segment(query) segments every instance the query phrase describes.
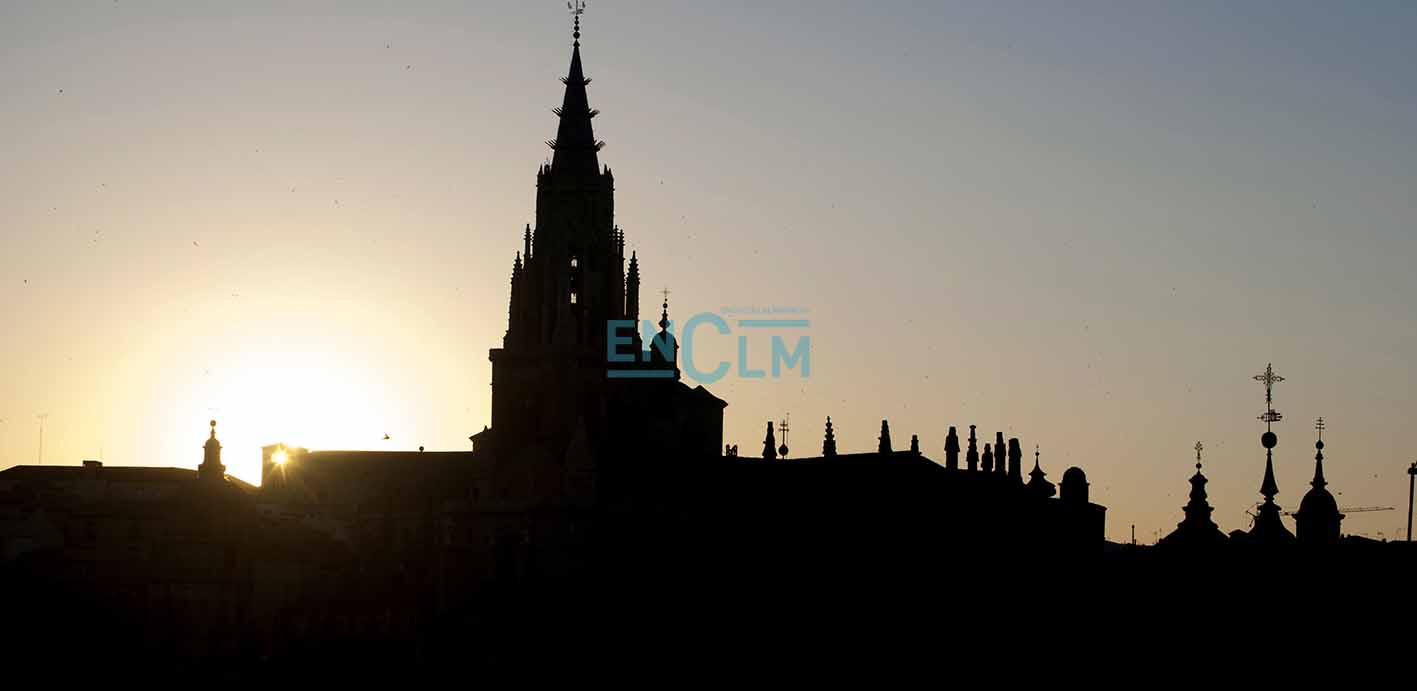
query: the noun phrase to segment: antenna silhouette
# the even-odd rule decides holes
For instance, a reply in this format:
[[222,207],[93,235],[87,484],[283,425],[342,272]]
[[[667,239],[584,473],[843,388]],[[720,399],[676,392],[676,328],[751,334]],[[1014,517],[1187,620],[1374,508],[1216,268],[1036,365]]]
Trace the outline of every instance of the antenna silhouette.
[[38,464],[43,466],[44,454],[44,440],[45,422],[49,414],[47,413],[36,414],[39,424],[39,435],[38,458]]

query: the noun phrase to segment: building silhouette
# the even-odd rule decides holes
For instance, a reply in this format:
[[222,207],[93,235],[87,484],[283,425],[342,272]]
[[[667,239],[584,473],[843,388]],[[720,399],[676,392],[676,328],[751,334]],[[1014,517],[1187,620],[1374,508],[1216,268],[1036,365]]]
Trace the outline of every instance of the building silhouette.
[[1177,526],[1176,530],[1159,541],[1158,546],[1167,549],[1194,551],[1218,550],[1225,545],[1227,538],[1211,518],[1213,511],[1207,500],[1206,485],[1208,481],[1202,472],[1201,451],[1203,446],[1198,442],[1196,448],[1197,455],[1196,472],[1190,479],[1191,488],[1187,505],[1183,508],[1184,518]]
[[[720,645],[760,626],[852,625],[876,632],[934,606],[932,623],[982,641],[1014,641],[1039,629],[1087,645],[1083,611],[1127,610],[1130,596],[1157,605],[1141,588],[1238,560],[1269,559],[1312,576],[1333,574],[1338,564],[1411,565],[1411,552],[1340,533],[1343,516],[1325,481],[1320,433],[1312,481],[1296,513],[1297,532],[1284,525],[1276,474],[1272,368],[1266,370],[1265,462],[1254,526],[1226,536],[1213,521],[1199,451],[1182,520],[1154,549],[1105,542],[1106,508],[1093,501],[1086,472],[1071,466],[1049,481],[1039,445],[1026,474],[1022,441],[969,426],[967,440],[949,426],[943,440],[901,429],[897,451],[887,419],[876,429],[847,430],[824,421],[820,456],[788,456],[786,429],[767,422],[760,454],[743,456],[723,436],[726,401],[681,379],[668,297],[642,319],[642,265],[615,221],[614,174],[599,158],[577,23],[550,161],[537,170],[534,221],[523,227],[509,282],[507,331],[491,351],[492,420],[459,451],[312,450],[279,443],[264,447],[259,488],[227,475],[214,420],[197,469],[21,466],[0,472],[0,523],[7,593],[28,595],[15,620],[42,626],[60,613],[117,642],[101,656],[138,655],[176,667],[258,660],[267,670],[310,669],[324,659],[359,660],[390,670],[420,665],[531,667],[625,652],[611,633],[697,630]],[[667,636],[647,651],[690,647]],[[1003,658],[1014,649],[990,642],[979,645]],[[943,448],[941,461],[922,448]]]
[[1336,500],[1326,488],[1327,484],[1323,474],[1323,455],[1322,424],[1320,424],[1320,436],[1316,443],[1315,468],[1311,488],[1305,495],[1295,516],[1297,526],[1296,537],[1300,543],[1321,546],[1337,544],[1340,538],[1340,524],[1344,517],[1340,511]]

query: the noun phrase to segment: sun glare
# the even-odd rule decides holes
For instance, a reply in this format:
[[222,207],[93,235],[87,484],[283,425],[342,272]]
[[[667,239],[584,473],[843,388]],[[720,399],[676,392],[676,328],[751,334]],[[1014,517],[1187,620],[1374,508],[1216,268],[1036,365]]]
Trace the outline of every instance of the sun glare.
[[288,453],[282,449],[273,453],[271,457],[272,462],[277,465],[284,465],[288,460]]

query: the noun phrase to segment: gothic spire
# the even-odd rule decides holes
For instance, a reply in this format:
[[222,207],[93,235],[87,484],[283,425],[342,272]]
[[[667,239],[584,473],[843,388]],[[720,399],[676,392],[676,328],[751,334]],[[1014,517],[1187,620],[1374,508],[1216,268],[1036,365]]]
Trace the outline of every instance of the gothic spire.
[[887,420],[882,420],[881,429],[878,446],[878,453],[886,454],[892,453],[892,449],[889,429]]
[[597,153],[604,144],[595,140],[591,120],[599,113],[589,107],[586,86],[592,81],[584,77],[580,52],[580,13],[584,10],[581,6],[576,8],[573,51],[568,75],[562,80],[566,87],[562,106],[554,110],[560,119],[556,139],[547,143],[554,151],[551,168],[555,172],[564,172],[581,175],[595,175],[600,172]]
[[521,294],[520,288],[523,268],[520,252],[515,259],[510,279],[508,328],[504,340],[504,346],[511,346],[522,337],[519,321]]
[[960,448],[957,432],[955,426],[949,426],[945,444],[946,466],[949,469],[958,469],[958,459]]
[[911,441],[910,452],[915,455],[919,455],[920,453],[919,442],[918,435],[912,434]]
[[984,473],[993,473],[994,457],[991,445],[990,443],[985,443],[981,459],[981,468]]
[[774,432],[773,421],[767,421],[766,435],[763,443],[762,458],[766,460],[772,460],[776,458],[777,453]]
[[834,435],[833,426],[829,415],[826,419],[825,432],[822,455],[826,457],[836,456],[836,441]]
[[[637,322],[639,315],[639,299],[640,277],[636,253],[632,251],[626,280],[625,307],[624,313],[629,320]],[[637,325],[634,333],[639,333]]]

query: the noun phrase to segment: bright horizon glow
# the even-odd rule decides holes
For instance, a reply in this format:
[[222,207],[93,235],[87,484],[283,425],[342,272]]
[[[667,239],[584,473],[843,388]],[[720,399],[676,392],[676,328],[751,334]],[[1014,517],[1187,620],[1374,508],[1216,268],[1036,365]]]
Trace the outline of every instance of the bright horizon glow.
[[[744,304],[810,308],[813,375],[807,382],[727,379],[708,388],[726,401],[725,442],[756,450],[766,421],[792,416],[795,455],[816,453],[829,414],[842,452],[873,450],[881,419],[938,460],[949,424],[1041,444],[1043,468],[1054,482],[1073,464],[1087,470],[1093,500],[1107,506],[1108,539],[1150,541],[1179,522],[1200,439],[1215,521],[1226,531],[1246,527],[1263,471],[1263,389],[1249,379],[1270,361],[1288,380],[1275,389],[1279,505],[1295,511],[1313,473],[1313,417],[1327,418],[1325,474],[1341,506],[1402,506],[1417,396],[1413,189],[1417,187],[1416,5],[1398,2],[1100,3],[641,3],[601,0],[585,15],[583,53],[604,161],[616,171],[616,215],[642,265],[645,313],[658,313],[654,290],[672,288],[671,317]],[[37,462],[39,413],[47,413],[43,462],[197,467],[212,417],[232,475],[259,482],[261,446],[458,451],[491,420],[488,359],[506,328],[508,274],[533,210],[536,166],[546,159],[570,51],[569,24],[556,3],[188,3],[9,3],[0,8],[0,128],[6,162],[0,178],[0,467]],[[1393,537],[1406,521],[1403,511],[1350,514],[1344,531]]]

